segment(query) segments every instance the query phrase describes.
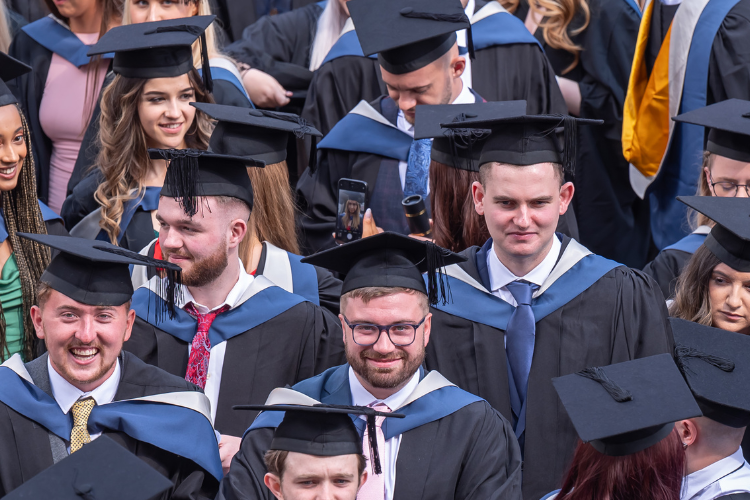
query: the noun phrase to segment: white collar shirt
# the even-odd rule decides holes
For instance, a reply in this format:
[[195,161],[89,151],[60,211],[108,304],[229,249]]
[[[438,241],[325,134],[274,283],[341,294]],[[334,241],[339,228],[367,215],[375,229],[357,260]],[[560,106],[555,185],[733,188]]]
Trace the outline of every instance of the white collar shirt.
[[[381,402],[385,404],[393,411],[400,407],[416,389],[419,383],[419,369],[401,390],[383,400],[376,398],[365,389],[357,378],[352,368],[349,366],[349,383],[352,396],[352,404],[356,406],[367,406]],[[397,435],[385,441],[385,449],[379,451],[384,478],[385,488],[385,500],[392,500],[394,496],[396,473],[396,464],[401,441],[402,435]]]
[[683,480],[681,500],[710,500],[727,495],[746,492],[750,492],[750,465],[745,461],[741,446],[735,453],[687,476]]

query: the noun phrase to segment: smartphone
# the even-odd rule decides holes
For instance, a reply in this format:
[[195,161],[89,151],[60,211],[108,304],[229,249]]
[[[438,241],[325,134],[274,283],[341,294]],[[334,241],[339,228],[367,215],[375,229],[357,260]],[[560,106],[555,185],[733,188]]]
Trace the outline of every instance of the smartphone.
[[351,179],[341,178],[338,184],[338,204],[335,236],[335,240],[340,244],[351,242],[362,238],[363,227],[362,226],[366,204],[367,183],[363,181]]

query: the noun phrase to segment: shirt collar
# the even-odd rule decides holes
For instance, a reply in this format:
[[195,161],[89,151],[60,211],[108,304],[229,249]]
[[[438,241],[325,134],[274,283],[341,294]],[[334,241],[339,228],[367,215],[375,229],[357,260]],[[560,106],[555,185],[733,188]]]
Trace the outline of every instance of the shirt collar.
[[542,262],[527,274],[521,277],[514,275],[498,258],[495,252],[493,243],[488,256],[488,260],[490,279],[490,291],[494,292],[506,286],[513,281],[524,280],[541,287],[554,268],[561,250],[561,243],[557,236],[555,235],[549,252]]
[[352,403],[356,406],[367,406],[377,402],[385,403],[391,410],[395,410],[401,406],[416,389],[419,383],[420,373],[418,369],[407,384],[399,391],[385,399],[381,400],[375,397],[364,388],[355,374],[351,365],[349,368],[349,383],[352,396]]
[[239,264],[239,276],[238,280],[227,296],[223,303],[211,309],[196,302],[188,288],[184,286],[180,308],[184,308],[185,305],[192,302],[199,313],[204,314],[217,310],[223,306],[228,305],[230,310],[240,305],[239,302],[244,293],[253,281],[254,277],[246,272],[243,262],[238,258]]
[[63,412],[67,415],[74,403],[83,398],[91,397],[95,400],[97,405],[101,405],[110,403],[114,400],[119,384],[121,373],[119,359],[117,360],[114,372],[100,385],[92,391],[84,393],[74,386],[60,375],[53,367],[48,356],[47,364],[50,383],[53,396]]
[[685,477],[683,481],[683,491],[686,493],[681,497],[689,500],[714,482],[729,474],[742,466],[745,462],[741,446],[735,453]]

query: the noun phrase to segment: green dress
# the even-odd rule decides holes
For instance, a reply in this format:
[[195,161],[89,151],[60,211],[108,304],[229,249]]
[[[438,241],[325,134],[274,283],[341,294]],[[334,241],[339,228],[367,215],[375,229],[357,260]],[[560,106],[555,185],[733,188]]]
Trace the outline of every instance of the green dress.
[[22,290],[19,272],[14,254],[11,254],[3,267],[0,277],[0,300],[6,325],[6,340],[7,346],[10,356],[7,352],[0,355],[0,359],[6,359],[11,356],[16,353],[21,353],[23,349],[23,317]]

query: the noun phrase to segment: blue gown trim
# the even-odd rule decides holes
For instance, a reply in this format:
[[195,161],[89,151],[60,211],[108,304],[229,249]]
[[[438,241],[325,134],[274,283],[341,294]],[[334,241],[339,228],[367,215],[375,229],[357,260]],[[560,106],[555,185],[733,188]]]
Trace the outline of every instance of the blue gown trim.
[[[209,330],[209,338],[212,346],[219,344],[256,327],[276,317],[297,305],[307,300],[302,297],[290,293],[276,286],[271,286],[254,295],[237,307],[217,316],[214,320]],[[153,326],[189,344],[191,343],[197,329],[196,319],[182,309],[178,307],[174,320],[166,317],[157,323],[155,315],[164,305],[163,299],[144,286],[134,292],[131,308],[136,311],[136,315]]]
[[301,263],[302,256],[287,252],[291,269],[293,284],[293,293],[300,296],[318,306],[320,306],[319,289],[317,274],[315,267],[309,264]]
[[[125,203],[122,217],[119,225],[120,229],[118,237],[118,243],[121,242],[130,223],[135,213],[139,207],[148,212],[158,209],[161,188],[153,186],[146,187],[142,197],[136,199],[132,199]],[[109,236],[104,230],[100,230],[96,238],[97,240],[109,242]]]
[[[247,99],[253,109],[255,109],[255,107],[241,82],[237,78],[232,72],[224,68],[215,66],[211,66],[211,77],[215,80],[223,80],[229,82],[239,90]],[[198,72],[202,78],[202,69],[197,69]]]
[[[657,248],[662,249],[678,241],[685,236],[683,221],[687,218],[687,207],[676,200],[677,195],[695,195],[702,159],[705,129],[701,126],[676,121],[663,166],[656,179],[649,187],[651,214],[651,229]],[[731,9],[737,4],[740,0],[712,0],[706,4],[697,22],[690,45],[685,71],[685,78],[678,115],[706,106],[708,81],[709,64],[713,42],[722,23]]]
[[[342,35],[332,47],[321,64],[321,66],[326,63],[338,58],[348,56],[352,56],[365,57],[355,30],[352,30]],[[373,59],[377,59],[377,54],[374,54],[368,57]]]
[[403,161],[407,160],[413,138],[395,127],[388,126],[359,114],[350,112],[334,126],[328,134],[318,144],[318,149],[331,149],[361,153],[367,153]]
[[[386,419],[382,427],[386,440],[452,414],[473,403],[484,400],[455,386],[448,386],[428,393],[410,404],[397,410],[406,417],[402,419]],[[293,389],[325,404],[352,405],[352,399],[348,378],[349,364],[331,368],[316,376],[296,384]],[[263,428],[276,428],[283,419],[284,412],[261,412],[248,430]],[[355,416],[351,418],[361,434],[364,433],[365,421]],[[421,379],[425,372],[420,367]]]
[[[122,401],[94,407],[88,419],[88,427],[91,433],[107,430],[122,432],[134,439],[151,444],[157,447],[193,461],[220,481],[223,475],[216,439],[210,421],[200,413],[180,406],[162,403],[141,401]],[[0,367],[0,401],[10,408],[42,426],[65,441],[69,441],[73,424],[71,415],[64,414],[55,400],[36,386],[24,380],[8,367]],[[173,432],[176,427],[192,438],[185,440],[183,435]]]
[[707,234],[690,234],[677,242],[667,247],[663,250],[676,250],[692,254],[704,243],[707,236]]
[[[86,55],[90,47],[82,42],[73,32],[59,24],[58,22],[49,17],[44,17],[25,26],[22,29],[25,33],[38,43],[47,49],[59,55],[75,66],[80,67],[90,62],[90,57]],[[112,58],[114,54],[105,54],[101,58]]]
[[[46,205],[42,201],[38,200],[39,205],[41,212],[43,220],[46,222],[54,220],[58,220],[62,221],[62,218]],[[3,214],[0,208],[0,244],[2,244],[9,236]]]
[[513,44],[536,44],[543,50],[541,43],[532,35],[521,20],[517,18],[512,14],[507,12],[498,12],[472,24],[472,33],[474,48],[476,51],[495,46]]

